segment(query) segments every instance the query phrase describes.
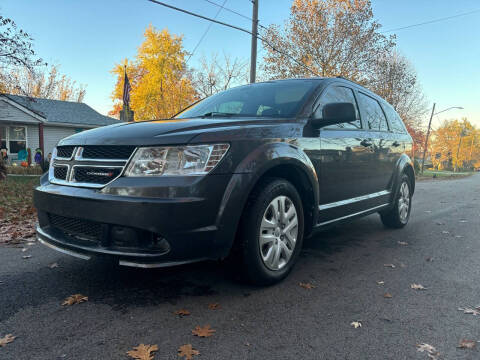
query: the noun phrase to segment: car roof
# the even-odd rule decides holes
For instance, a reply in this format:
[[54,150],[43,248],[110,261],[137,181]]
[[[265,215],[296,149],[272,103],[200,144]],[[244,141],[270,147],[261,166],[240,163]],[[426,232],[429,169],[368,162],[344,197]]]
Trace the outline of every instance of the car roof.
[[305,77],[293,78],[279,79],[264,81],[258,83],[266,83],[283,82],[306,81],[322,81],[327,85],[334,82],[343,82],[348,85],[356,87],[364,92],[368,94],[384,101],[382,98],[370,90],[366,88],[360,84],[354,81],[341,76],[335,77]]

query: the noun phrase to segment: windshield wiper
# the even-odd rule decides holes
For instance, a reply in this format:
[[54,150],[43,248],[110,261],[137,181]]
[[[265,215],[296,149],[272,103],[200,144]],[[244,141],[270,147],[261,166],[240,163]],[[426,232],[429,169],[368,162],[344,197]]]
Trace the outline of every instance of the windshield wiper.
[[220,112],[208,112],[200,116],[197,117],[206,118],[206,117],[223,116],[227,117],[234,116],[239,116],[239,114],[232,113]]

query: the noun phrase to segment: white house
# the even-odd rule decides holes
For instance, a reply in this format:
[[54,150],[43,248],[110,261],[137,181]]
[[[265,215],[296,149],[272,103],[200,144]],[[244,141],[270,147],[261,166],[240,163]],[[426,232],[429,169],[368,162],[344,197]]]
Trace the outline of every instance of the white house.
[[60,139],[84,130],[117,123],[120,121],[103,115],[83,103],[36,98],[5,94],[0,94],[0,149],[6,149],[10,160],[16,160],[19,150],[30,148],[33,154],[36,148],[42,149],[45,157],[50,154]]

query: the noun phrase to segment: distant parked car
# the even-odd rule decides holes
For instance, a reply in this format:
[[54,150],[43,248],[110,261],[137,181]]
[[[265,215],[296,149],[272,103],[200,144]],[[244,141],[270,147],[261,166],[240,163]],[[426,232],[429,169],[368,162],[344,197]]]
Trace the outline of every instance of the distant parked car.
[[304,238],[320,228],[377,212],[386,226],[396,228],[404,227],[409,220],[415,181],[413,165],[408,155],[412,148],[412,140],[399,116],[387,102],[363,87],[341,78],[316,78],[273,81],[237,87],[212,96],[188,108],[173,119],[114,125],[79,133],[61,141],[54,152],[49,173],[41,178],[41,184],[35,191],[35,203],[39,215],[38,240],[54,249],[85,259],[95,255],[107,255],[118,259],[120,265],[143,267],[162,267],[208,259],[230,258],[239,266],[235,269],[254,283],[269,284],[285,278],[297,260]]

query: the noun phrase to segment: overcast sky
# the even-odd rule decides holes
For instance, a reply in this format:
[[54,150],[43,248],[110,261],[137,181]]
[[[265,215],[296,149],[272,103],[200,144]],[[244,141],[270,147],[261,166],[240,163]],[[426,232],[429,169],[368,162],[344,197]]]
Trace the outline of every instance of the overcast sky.
[[[36,52],[49,63],[61,64],[60,71],[80,83],[88,85],[85,102],[104,115],[113,107],[110,97],[115,80],[110,71],[114,65],[126,57],[132,58],[143,38],[143,32],[150,23],[160,29],[167,27],[171,33],[183,34],[185,50],[191,51],[208,25],[206,21],[142,0],[86,0],[80,1],[52,0],[36,1],[2,0],[0,4],[0,14],[12,18],[20,27],[33,35]],[[410,59],[416,69],[425,93],[430,103],[437,102],[437,111],[452,106],[463,106],[466,110],[453,110],[437,116],[433,125],[439,124],[442,119],[466,117],[480,127],[480,30],[480,12],[473,14],[413,28],[397,31],[398,50]],[[480,2],[476,0],[372,0],[374,15],[383,26],[387,30],[480,9]],[[190,66],[196,66],[203,53],[222,52],[248,60],[250,52],[250,39],[247,34],[214,24],[190,61]],[[281,23],[289,17],[291,0],[259,0],[259,18],[261,24]],[[163,0],[167,3],[212,17],[216,14],[218,8],[203,0]],[[251,17],[251,2],[247,0],[227,0],[225,6]],[[248,20],[223,10],[217,19],[247,28],[251,26]],[[259,56],[261,60],[263,48],[259,47]],[[224,0],[212,0],[220,4]]]

